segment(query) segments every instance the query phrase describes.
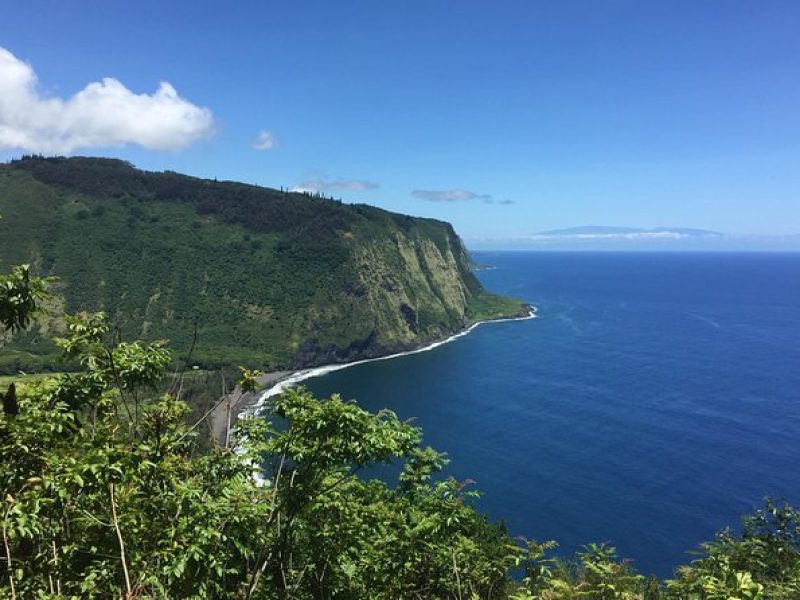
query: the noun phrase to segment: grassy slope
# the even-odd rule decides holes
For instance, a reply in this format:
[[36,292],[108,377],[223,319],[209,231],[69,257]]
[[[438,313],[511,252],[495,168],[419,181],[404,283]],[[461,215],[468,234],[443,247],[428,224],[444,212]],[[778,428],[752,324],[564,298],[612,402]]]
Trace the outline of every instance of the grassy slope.
[[472,274],[461,242],[447,223],[398,215],[377,209],[240,184],[196,179],[172,173],[143,173],[120,161],[101,159],[31,159],[0,166],[0,258],[5,265],[31,261],[38,272],[61,277],[52,311],[54,318],[2,349],[0,369],[54,367],[51,337],[57,330],[60,311],[106,310],[125,337],[167,337],[179,354],[189,351],[197,324],[198,337],[192,360],[209,366],[239,363],[273,367],[343,360],[414,345],[463,327],[468,321],[517,313],[521,303],[486,293]]

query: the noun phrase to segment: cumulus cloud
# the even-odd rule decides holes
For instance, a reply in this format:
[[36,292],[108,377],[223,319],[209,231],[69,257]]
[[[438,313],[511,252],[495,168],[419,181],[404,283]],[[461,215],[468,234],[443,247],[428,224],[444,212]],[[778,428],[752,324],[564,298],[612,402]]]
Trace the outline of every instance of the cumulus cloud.
[[357,179],[347,180],[340,179],[332,180],[321,177],[318,177],[299,183],[289,191],[298,192],[320,193],[334,191],[366,191],[378,188],[378,184],[370,181]]
[[252,147],[257,150],[271,150],[278,146],[278,140],[273,132],[266,130],[260,130],[257,135],[256,140],[253,142]]
[[468,201],[476,199],[481,199],[485,201],[492,201],[491,195],[485,194],[480,194],[464,189],[432,190],[422,190],[418,189],[412,191],[412,196],[431,202],[457,202]]
[[211,136],[214,130],[213,116],[209,109],[197,106],[180,97],[172,84],[163,81],[153,94],[135,94],[115,78],[105,78],[89,84],[70,98],[47,97],[37,90],[37,76],[31,66],[19,59],[6,49],[0,47],[0,150],[17,150],[47,154],[70,153],[79,148],[119,146],[134,144],[150,149],[163,150],[180,150],[201,139]]

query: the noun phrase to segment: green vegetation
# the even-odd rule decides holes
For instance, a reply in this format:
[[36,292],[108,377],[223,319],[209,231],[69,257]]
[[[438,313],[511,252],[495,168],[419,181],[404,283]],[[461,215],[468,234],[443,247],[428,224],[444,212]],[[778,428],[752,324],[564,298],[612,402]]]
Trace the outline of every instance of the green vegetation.
[[[373,415],[335,397],[320,402],[301,390],[291,391],[275,401],[271,418],[285,424],[274,428],[267,419],[251,419],[240,423],[236,452],[219,446],[208,452],[198,452],[196,428],[184,425],[185,404],[173,394],[153,397],[148,393],[162,378],[170,356],[158,343],[112,342],[102,314],[68,318],[65,336],[57,341],[64,354],[84,367],[82,371],[31,383],[16,395],[14,407],[0,416],[3,565],[0,575],[0,593],[14,597],[158,597],[181,598],[238,597],[267,598],[327,597],[378,598],[454,596],[460,588],[486,598],[513,585],[505,576],[514,550],[501,528],[491,525],[468,507],[462,486],[453,480],[431,483],[430,475],[443,464],[442,456],[419,445],[421,432],[388,412]],[[363,481],[354,474],[364,466],[399,459],[408,462],[395,490],[378,481]],[[260,483],[252,477],[256,469],[268,480]]]
[[0,389],[6,388],[12,383],[16,383],[17,386],[24,385],[28,385],[42,381],[59,374],[49,373],[35,373],[33,374],[8,375],[0,376]]
[[475,321],[487,319],[497,319],[512,316],[521,316],[519,309],[519,302],[512,298],[489,293],[484,293],[477,297],[474,301],[469,304],[466,314],[469,319]]
[[167,338],[180,360],[207,367],[241,364],[270,369],[291,368],[370,357],[416,346],[454,332],[479,319],[524,313],[522,302],[500,298],[484,291],[472,273],[464,246],[448,223],[399,215],[364,205],[348,205],[329,199],[236,183],[198,179],[170,172],[146,173],[118,160],[91,158],[27,158],[0,165],[0,260],[6,264],[30,263],[33,273],[60,277],[48,306],[50,317],[37,320],[37,326],[1,349],[0,373],[65,369],[50,338],[63,332],[63,315],[83,310],[105,311],[112,328],[125,338]]
[[[703,556],[665,582],[643,577],[605,545],[589,545],[573,561],[548,556],[555,544],[510,539],[502,526],[491,524],[470,506],[471,493],[457,480],[434,478],[446,461],[436,450],[420,446],[422,432],[386,410],[373,415],[335,396],[318,401],[301,389],[289,391],[271,403],[269,414],[240,422],[233,448],[217,446],[202,452],[196,433],[201,421],[186,425],[182,377],[176,376],[168,394],[153,393],[172,359],[160,342],[123,342],[112,335],[103,313],[67,318],[57,347],[81,370],[10,386],[3,392],[0,419],[0,598],[120,598],[415,599],[425,598],[539,600],[791,600],[800,597],[800,512],[772,502],[744,521],[741,535],[726,530],[701,548]],[[44,282],[17,269],[0,279],[0,313],[5,329],[22,328],[45,299]],[[395,485],[357,477],[362,468],[392,461],[404,465]],[[255,374],[244,369],[242,390],[252,390]],[[525,576],[519,581],[511,575],[520,568]]]

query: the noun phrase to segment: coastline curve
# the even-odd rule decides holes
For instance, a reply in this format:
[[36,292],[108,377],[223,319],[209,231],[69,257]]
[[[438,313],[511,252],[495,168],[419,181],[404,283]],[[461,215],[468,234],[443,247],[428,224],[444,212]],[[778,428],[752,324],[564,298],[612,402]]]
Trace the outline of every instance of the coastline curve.
[[463,330],[444,339],[433,342],[419,348],[391,354],[349,362],[325,365],[301,370],[291,374],[272,385],[259,396],[256,402],[242,410],[238,418],[257,416],[262,410],[269,398],[279,395],[286,389],[301,382],[336,371],[367,363],[388,360],[405,356],[429,351],[454,341],[467,335],[480,325],[490,323],[494,323],[529,320],[537,318],[537,308],[531,304],[528,315],[522,316],[478,321]]

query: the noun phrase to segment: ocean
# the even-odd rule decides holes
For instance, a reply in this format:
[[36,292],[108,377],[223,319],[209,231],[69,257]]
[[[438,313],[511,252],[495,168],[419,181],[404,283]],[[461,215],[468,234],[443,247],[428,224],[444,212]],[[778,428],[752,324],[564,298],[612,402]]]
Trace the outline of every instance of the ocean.
[[537,319],[483,324],[466,335],[431,350],[382,361],[368,362],[303,381],[317,396],[338,393],[372,411],[387,407],[423,428],[426,444],[447,453],[452,462],[444,474],[473,481],[482,494],[475,506],[494,520],[504,520],[511,534],[559,542],[559,552],[568,556],[590,542],[608,542],[643,573],[669,576],[677,565],[690,561],[698,544],[759,506],[766,495],[800,502],[800,254],[759,254],[479,252],[472,258],[488,267],[477,274],[489,290],[520,297],[538,307]]

